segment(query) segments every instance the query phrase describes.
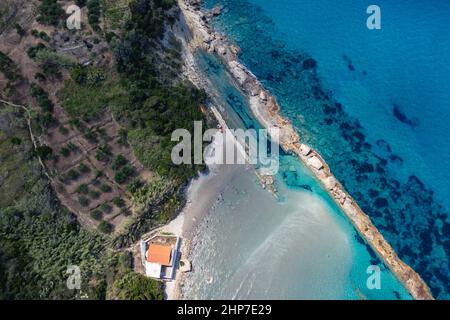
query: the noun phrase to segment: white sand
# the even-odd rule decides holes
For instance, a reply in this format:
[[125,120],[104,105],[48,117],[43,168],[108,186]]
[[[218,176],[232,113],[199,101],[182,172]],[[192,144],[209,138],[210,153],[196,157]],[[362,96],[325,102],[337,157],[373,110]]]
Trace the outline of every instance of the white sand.
[[[209,174],[202,174],[191,181],[187,191],[187,204],[179,215],[168,224],[161,229],[161,232],[169,232],[182,238],[180,251],[182,259],[186,259],[189,253],[189,243],[195,231],[197,224],[208,211],[213,202],[218,198],[223,190],[233,178],[237,174],[242,170],[243,165],[223,165],[211,164],[208,166]],[[179,286],[182,281],[182,273],[178,270],[174,280],[166,283],[165,289],[166,299],[171,300],[176,300],[179,296]],[[221,159],[223,155],[223,151],[217,142],[221,139],[215,139],[216,143],[213,142],[207,149],[207,155],[205,161],[212,160],[212,158]],[[235,142],[228,134],[225,145]]]

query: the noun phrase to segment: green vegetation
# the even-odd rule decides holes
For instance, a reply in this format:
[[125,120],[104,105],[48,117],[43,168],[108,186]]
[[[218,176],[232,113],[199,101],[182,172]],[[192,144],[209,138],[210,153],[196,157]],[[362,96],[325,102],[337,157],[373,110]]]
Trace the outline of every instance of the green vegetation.
[[108,193],[112,191],[112,190],[111,186],[110,186],[106,184],[102,184],[100,187],[100,190],[105,193]]
[[129,165],[125,165],[125,166],[120,169],[120,170],[116,172],[115,177],[115,181],[120,184],[123,184],[127,182],[135,173],[135,171],[133,167]]
[[[110,44],[114,45],[117,70],[102,69],[97,67],[75,67],[72,61],[41,44],[27,51],[31,58],[38,62],[41,69],[35,76],[38,81],[52,80],[61,75],[63,67],[71,69],[71,76],[58,96],[71,118],[68,124],[91,137],[107,139],[106,131],[99,129],[88,132],[86,122],[99,118],[106,107],[110,108],[122,128],[119,132],[118,143],[125,145],[129,143],[139,158],[150,169],[160,174],[160,178],[148,185],[136,181],[130,184],[134,197],[142,209],[142,214],[134,218],[124,236],[105,236],[100,233],[111,233],[114,227],[102,219],[104,213],[112,213],[112,203],[128,215],[123,199],[114,199],[111,204],[105,203],[89,213],[92,218],[99,221],[98,231],[90,231],[80,228],[75,216],[59,203],[36,158],[36,153],[44,159],[53,158],[51,147],[43,146],[34,151],[29,139],[25,121],[17,110],[8,114],[0,113],[6,119],[0,119],[0,180],[0,298],[37,299],[80,298],[82,293],[93,299],[163,299],[163,284],[132,272],[132,258],[128,252],[121,253],[111,250],[111,243],[116,248],[137,240],[141,233],[166,221],[174,215],[183,203],[181,190],[186,181],[200,170],[202,166],[174,166],[169,159],[173,144],[170,140],[171,131],[176,128],[192,129],[193,120],[203,120],[199,106],[205,96],[188,83],[180,82],[178,76],[181,72],[176,42],[169,40],[170,49],[164,55],[160,43],[164,25],[170,22],[164,11],[176,2],[161,0],[131,0],[130,17],[124,29],[113,33],[111,29],[97,36],[108,36]],[[113,163],[117,181],[128,183],[134,175],[134,169],[120,156],[114,157],[109,146],[105,143],[98,148],[98,158]],[[55,0],[38,1],[39,22],[58,26],[63,15],[62,5]],[[42,112],[38,114],[37,121],[48,125],[54,121],[51,114],[53,106],[46,92],[35,84],[31,90]],[[112,192],[112,187],[102,183],[98,173],[95,186],[78,186],[79,194],[74,196],[86,207],[98,195],[97,188],[103,192]],[[76,0],[80,6],[87,4],[89,22],[95,30],[100,31],[101,3],[111,0]],[[66,284],[68,265],[79,265],[82,272],[82,292],[68,290]],[[11,61],[0,55],[0,71],[6,75],[19,77]],[[81,165],[64,175],[64,181],[76,180],[88,170]],[[47,41],[48,35],[34,32],[35,36]],[[65,145],[68,152],[76,151],[76,145]],[[63,134],[69,133],[62,124],[58,129]],[[125,4],[130,0],[116,1]]]
[[128,161],[123,155],[119,155],[115,157],[112,163],[112,169],[116,171],[118,170],[128,163]]
[[128,8],[128,5],[131,0],[102,0],[102,14],[104,21],[106,25],[109,29],[118,29],[122,28],[124,24],[130,17],[130,12]]
[[53,152],[52,148],[51,148],[48,146],[45,145],[37,147],[36,152],[36,153],[41,159],[46,160],[50,158],[52,156]]
[[77,6],[79,6],[81,8],[85,6],[87,1],[88,0],[76,0],[75,2]]
[[68,171],[66,177],[69,180],[75,180],[79,178],[80,176],[79,172],[73,169],[72,169]]
[[105,233],[107,234],[112,232],[113,230],[113,226],[109,223],[105,221],[101,221],[98,226],[98,230],[103,233]]
[[12,137],[11,136],[10,141],[13,145],[20,145],[22,143],[22,139],[21,139],[17,137]]
[[36,79],[34,80],[42,81],[46,81],[47,79],[47,78],[43,73],[39,72],[37,72],[34,77]]
[[[176,143],[171,141],[171,134],[175,129],[184,128],[192,132],[194,121],[204,121],[199,105],[204,102],[205,94],[197,90],[192,84],[178,80],[178,76],[181,72],[181,66],[173,61],[177,60],[169,55],[159,56],[154,48],[162,49],[159,40],[162,35],[164,23],[167,19],[163,11],[175,3],[167,1],[135,0],[130,3],[131,17],[127,24],[128,30],[114,45],[114,51],[118,71],[122,79],[131,103],[118,105],[113,108],[116,118],[127,131],[128,140],[133,148],[138,159],[147,167],[163,176],[170,177],[182,184],[194,177],[203,166],[173,165],[170,155],[173,147]],[[176,41],[172,41],[175,49],[177,49]]]
[[[60,206],[34,154],[33,147],[29,138],[25,120],[12,108],[1,106],[0,111],[0,156],[2,160],[0,167],[0,190],[1,194],[0,201],[0,299],[74,299],[80,292],[67,289],[66,282],[67,277],[66,272],[68,265],[79,265],[83,276],[82,289],[91,298],[101,298],[106,295],[97,290],[106,281],[103,271],[106,260],[105,240],[100,236],[80,228],[72,214]],[[20,145],[12,144],[7,136],[13,131],[15,137],[22,139]]]
[[87,197],[83,196],[79,196],[78,199],[80,205],[84,207],[85,207],[89,206],[90,202],[90,201]]
[[[88,122],[95,119],[98,119],[102,111],[107,107],[112,107],[115,105],[128,104],[126,91],[121,87],[117,78],[113,73],[102,73],[101,77],[97,76],[91,77],[90,74],[98,74],[100,71],[91,71],[91,68],[84,69],[76,68],[74,70],[84,70],[81,76],[79,71],[76,72],[72,71],[72,79],[67,81],[63,89],[58,93],[60,101],[71,117],[75,118],[82,115],[83,120]],[[87,74],[85,79],[84,73]],[[104,80],[99,80],[104,78]]]
[[45,112],[52,112],[54,107],[52,102],[50,100],[47,92],[39,86],[36,84],[32,83],[31,86],[31,94],[37,101],[40,108]]
[[89,0],[87,1],[88,15],[88,21],[92,28],[95,32],[101,31],[99,24],[100,23],[101,11],[100,1],[98,0]]
[[164,296],[162,292],[163,285],[161,282],[151,279],[139,274],[131,273],[126,273],[125,275],[119,278],[114,282],[113,287],[113,293],[117,299],[122,300],[163,300]]
[[120,208],[123,208],[125,206],[125,202],[122,198],[118,197],[114,197],[113,201],[114,205],[115,205]]
[[47,42],[51,41],[50,40],[49,36],[43,31],[39,32],[38,30],[34,29],[31,32],[31,33],[34,37],[39,38]]
[[57,0],[42,0],[39,2],[41,2],[38,8],[38,13],[39,15],[37,19],[39,23],[50,25],[57,26],[61,17],[63,16],[64,12]]
[[69,131],[65,126],[61,125],[60,125],[58,129],[58,130],[61,134],[66,135],[70,132]]
[[36,59],[38,51],[46,50],[47,47],[42,43],[38,43],[36,46],[32,47],[30,47],[27,51],[27,55],[28,55],[30,59]]
[[107,162],[109,161],[112,154],[110,150],[110,147],[106,144],[102,144],[97,148],[95,157],[98,161]]
[[17,68],[13,61],[5,54],[4,53],[0,51],[0,72],[3,73],[8,80],[13,81],[18,80],[20,76],[19,76]]
[[108,204],[106,203],[102,203],[104,204],[101,204],[99,208],[100,208],[101,212],[102,210],[103,212],[108,214],[112,212],[112,207]]
[[85,195],[89,193],[89,187],[85,184],[81,184],[77,187],[76,192],[78,193],[85,194]]
[[97,191],[93,190],[90,190],[88,194],[91,199],[97,199],[99,198],[101,194]]
[[16,23],[15,26],[16,32],[22,37],[26,35],[26,32],[20,24]]
[[65,157],[68,157],[70,154],[70,150],[66,147],[62,147],[60,150],[60,154]]
[[81,163],[78,167],[79,172],[82,173],[89,173],[91,170],[89,166],[83,163]]
[[95,220],[100,221],[102,219],[103,215],[103,213],[99,210],[93,210],[90,214],[91,218]]

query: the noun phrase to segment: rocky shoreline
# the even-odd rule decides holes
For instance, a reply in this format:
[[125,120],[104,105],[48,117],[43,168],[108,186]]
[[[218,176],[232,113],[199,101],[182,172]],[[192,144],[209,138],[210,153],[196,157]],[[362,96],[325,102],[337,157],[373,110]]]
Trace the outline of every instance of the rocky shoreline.
[[263,127],[267,128],[276,127],[280,128],[280,144],[284,151],[295,154],[315,175],[361,235],[396,276],[403,284],[414,299],[423,300],[433,299],[430,290],[426,284],[416,272],[399,258],[393,249],[350,195],[344,189],[334,176],[329,167],[317,151],[302,143],[300,137],[290,122],[279,114],[280,108],[275,98],[266,91],[252,73],[237,60],[239,48],[227,42],[225,37],[214,32],[207,22],[211,17],[220,13],[220,7],[206,13],[201,10],[201,0],[178,0],[184,19],[191,32],[191,37],[188,46],[192,50],[199,48],[216,54],[222,61],[243,91],[247,94],[253,114]]

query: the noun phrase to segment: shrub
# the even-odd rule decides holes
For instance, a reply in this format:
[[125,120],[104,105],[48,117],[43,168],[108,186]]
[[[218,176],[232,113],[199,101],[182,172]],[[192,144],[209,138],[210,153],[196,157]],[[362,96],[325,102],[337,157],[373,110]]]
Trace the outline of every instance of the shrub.
[[94,190],[90,190],[92,191],[89,191],[89,197],[93,199],[98,199],[100,197],[100,193]]
[[0,72],[4,74],[7,79],[13,81],[17,80],[19,77],[19,75],[17,71],[17,67],[13,61],[5,54],[2,52],[0,52]]
[[75,151],[79,149],[78,148],[74,143],[70,142],[67,144],[67,149],[68,147],[71,151]]
[[43,40],[47,42],[51,40],[50,39],[48,35],[43,31],[42,30],[39,34],[39,37]]
[[78,186],[76,190],[77,193],[86,194],[84,195],[88,194],[89,190],[89,188],[86,184],[82,184]]
[[65,127],[62,125],[60,126],[59,126],[58,130],[61,134],[66,135],[69,133],[69,130]]
[[131,193],[132,194],[134,194],[145,184],[138,178],[134,179],[127,185],[127,191]]
[[107,144],[103,144],[99,146],[96,152],[95,158],[99,161],[104,162],[105,162],[109,161],[111,154],[110,148]]
[[115,281],[113,285],[113,291],[119,300],[164,300],[164,287],[163,283],[136,273],[129,272]]
[[98,141],[96,132],[94,132],[94,130],[90,128],[91,129],[88,129],[86,133],[85,132],[84,136],[89,142],[94,143]]
[[113,202],[117,207],[121,208],[125,206],[125,202],[122,198],[118,197],[115,197],[113,200]]
[[100,1],[98,0],[88,0],[87,4],[88,12],[88,18],[89,24],[90,24],[94,31],[100,31],[99,21],[101,14]]
[[100,190],[105,193],[108,193],[112,191],[112,190],[111,186],[110,186],[106,184],[102,184],[100,187]]
[[77,6],[79,6],[81,8],[85,6],[87,1],[88,0],[76,0],[75,2]]
[[32,85],[31,83],[31,95],[36,99],[39,106],[42,110],[48,112],[52,112],[54,107],[52,102],[51,101],[48,96],[48,93],[38,85],[33,83]]
[[118,138],[117,142],[121,145],[126,146],[128,146],[128,131],[126,129],[120,128],[118,134]]
[[80,175],[76,170],[72,169],[70,170],[69,170],[67,174],[67,178],[70,180],[74,180],[78,179]]
[[133,167],[129,165],[126,165],[115,174],[115,180],[117,183],[122,184],[126,183],[129,179],[129,178],[133,176],[135,172]]
[[72,119],[68,121],[70,122],[69,123],[72,128],[74,127],[80,130],[82,130],[84,127],[83,123],[78,119]]
[[36,80],[41,81],[46,81],[47,79],[47,78],[43,73],[39,72],[37,72],[34,77]]
[[39,15],[37,19],[39,23],[56,26],[64,13],[63,9],[61,7],[58,3],[57,0],[41,0],[41,3],[38,8],[38,13]]
[[103,215],[103,214],[100,210],[96,209],[96,210],[91,211],[90,215],[92,219],[96,220],[98,221],[102,219]]
[[83,196],[79,196],[78,199],[79,202],[81,206],[85,207],[89,206],[90,202],[90,201],[87,197]]
[[53,117],[52,113],[47,111],[46,110],[43,114],[39,114],[37,119],[39,124],[44,127],[47,128],[51,126],[52,125],[57,123],[57,119]]
[[109,223],[105,221],[101,221],[98,226],[98,230],[103,233],[109,234],[110,233],[113,231],[113,226]]
[[131,211],[127,209],[123,209],[121,213],[125,216],[129,216],[133,213]]
[[60,149],[60,154],[64,156],[64,157],[68,157],[70,154],[70,150],[66,147],[64,147]]
[[110,213],[112,212],[112,208],[109,204],[105,203],[104,203],[100,205],[100,209],[105,213]]
[[17,137],[12,137],[11,136],[10,141],[13,145],[20,145],[22,143],[22,139],[21,139]]
[[36,152],[39,157],[44,160],[49,159],[53,152],[53,150],[48,146],[45,145],[37,147]]
[[26,31],[24,30],[20,24],[16,23],[15,26],[15,28],[18,34],[22,37],[25,35],[26,35]]
[[82,163],[78,166],[78,170],[82,173],[89,173],[91,170],[89,166],[83,163]]
[[36,46],[32,47],[27,50],[27,56],[28,54],[29,58],[34,59],[36,58],[39,51],[47,49],[46,48],[46,46],[42,43],[38,43]]
[[120,169],[122,167],[128,163],[128,161],[123,155],[120,155],[116,156],[112,163],[112,169],[116,171]]

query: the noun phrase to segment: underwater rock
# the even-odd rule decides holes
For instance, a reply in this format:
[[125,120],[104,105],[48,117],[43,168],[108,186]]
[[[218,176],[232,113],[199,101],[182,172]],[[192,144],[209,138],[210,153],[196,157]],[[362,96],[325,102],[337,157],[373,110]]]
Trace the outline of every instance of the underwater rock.
[[394,115],[399,121],[412,127],[414,127],[418,125],[418,120],[416,119],[410,119],[402,112],[400,108],[397,104],[393,104],[393,113]]
[[314,59],[310,58],[303,60],[303,69],[306,70],[310,70],[316,68],[317,64],[317,63]]

